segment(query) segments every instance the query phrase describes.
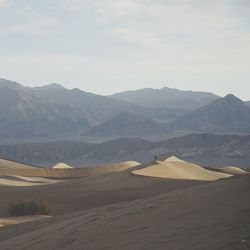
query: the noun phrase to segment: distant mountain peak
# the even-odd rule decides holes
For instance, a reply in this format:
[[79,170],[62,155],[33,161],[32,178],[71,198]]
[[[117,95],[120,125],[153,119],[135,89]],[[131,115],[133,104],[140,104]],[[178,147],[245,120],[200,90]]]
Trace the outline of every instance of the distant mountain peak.
[[8,87],[17,88],[24,87],[18,83],[14,81],[7,80],[2,78],[0,78],[0,86]]
[[177,128],[181,130],[196,131],[214,133],[250,133],[250,110],[248,106],[241,100],[237,97],[231,94],[230,94],[222,98],[218,99],[211,103],[206,105],[184,117],[180,118],[173,123],[173,127]]
[[236,96],[232,94],[229,94],[225,96],[224,99],[224,100],[233,101],[242,102],[242,100],[237,97]]
[[50,89],[65,89],[63,86],[57,83],[53,83],[46,85],[39,88]]
[[204,92],[188,91],[171,88],[165,86],[160,89],[147,88],[136,90],[131,91],[127,91],[111,95],[111,97],[122,100],[142,106],[146,107],[155,108],[165,108],[163,109],[169,108],[190,110],[194,110],[199,108],[209,103],[210,103],[219,98],[220,97],[216,95],[211,93]]

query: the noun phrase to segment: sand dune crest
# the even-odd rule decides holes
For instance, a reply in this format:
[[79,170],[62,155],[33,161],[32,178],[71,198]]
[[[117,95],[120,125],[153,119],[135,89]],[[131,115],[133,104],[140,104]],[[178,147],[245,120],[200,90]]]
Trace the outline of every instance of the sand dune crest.
[[37,167],[26,164],[13,161],[8,160],[0,159],[0,169],[2,170],[7,169],[11,170],[9,169],[19,169],[17,170],[24,169],[28,169],[33,170],[31,169],[36,169]]
[[181,160],[175,157],[171,157],[163,161],[157,161],[153,164],[149,166],[142,169],[132,171],[133,174],[138,175],[152,177],[157,177],[174,179],[197,180],[211,181],[218,180],[218,179],[231,177],[232,175],[225,173],[224,173],[213,171],[208,170],[198,165],[184,161]]
[[245,174],[249,173],[244,170],[238,167],[232,166],[225,166],[227,167],[222,167],[217,170],[220,170],[225,173],[236,175],[241,174]]
[[72,169],[73,167],[68,165],[64,163],[59,163],[57,164],[51,168],[55,169]]
[[167,162],[184,162],[184,161],[180,159],[175,156],[171,156],[171,157],[165,159],[164,161]]
[[[2,160],[0,158],[0,176],[14,176],[37,177],[50,177],[54,178],[61,177],[59,178],[66,177],[80,177],[93,176],[105,174],[111,172],[121,171],[140,165],[140,163],[133,161],[128,161],[115,163],[89,167],[79,168],[73,168],[61,162],[56,168],[50,168],[34,167],[12,161]],[[6,182],[3,179],[2,183]]]
[[61,181],[49,179],[48,178],[36,177],[27,177],[17,176],[11,175],[13,176],[6,176],[0,177],[0,186],[13,186],[17,187],[34,186],[45,185],[54,184],[60,182],[62,182]]

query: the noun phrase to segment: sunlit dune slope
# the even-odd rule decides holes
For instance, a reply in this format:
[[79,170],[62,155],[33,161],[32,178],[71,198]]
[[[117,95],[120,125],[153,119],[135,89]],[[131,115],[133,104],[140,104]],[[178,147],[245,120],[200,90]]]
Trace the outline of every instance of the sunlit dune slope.
[[218,179],[231,177],[232,175],[225,173],[224,173],[213,171],[208,170],[198,165],[184,161],[181,160],[173,156],[163,161],[156,161],[151,165],[141,169],[135,170],[132,171],[133,174],[144,176],[152,177],[171,178],[175,179],[196,180],[213,181]]
[[249,173],[244,170],[240,168],[233,166],[224,166],[226,167],[222,167],[217,170],[219,170],[225,173],[231,174],[234,175],[242,174],[246,174]]
[[0,186],[34,186],[43,185],[54,184],[60,182],[62,182],[61,181],[49,179],[48,178],[36,177],[30,177],[14,176],[2,176],[4,177],[0,177]]
[[63,163],[59,163],[57,164],[51,168],[55,169],[72,169],[73,167],[68,165],[68,164]]
[[28,216],[14,217],[4,218],[0,218],[0,228],[5,226],[19,224],[27,222],[30,222],[43,219],[45,218],[49,218],[52,216],[40,215],[34,215],[32,216]]
[[17,176],[36,177],[34,176],[41,177],[77,177],[92,176],[99,175],[111,172],[119,171],[127,169],[139,165],[139,162],[129,161],[118,163],[90,167],[84,168],[47,168],[31,167],[31,166],[10,161],[4,160],[0,162],[0,176],[11,176],[15,175]]
[[10,169],[15,169],[13,170],[18,169],[16,170],[23,169],[27,169],[32,170],[37,168],[37,167],[26,164],[13,161],[2,159],[0,159],[0,172],[1,170]]

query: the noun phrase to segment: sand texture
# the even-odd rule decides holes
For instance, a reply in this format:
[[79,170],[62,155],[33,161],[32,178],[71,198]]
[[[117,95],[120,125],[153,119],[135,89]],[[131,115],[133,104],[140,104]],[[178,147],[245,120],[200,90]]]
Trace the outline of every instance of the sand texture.
[[[143,178],[132,175],[123,175],[117,173],[106,176],[91,178],[95,185],[91,187],[96,190],[105,186],[110,188],[108,197],[106,192],[95,193],[85,190],[93,199],[92,202],[85,200],[85,203],[91,203],[92,207],[84,210],[62,215],[48,220],[39,221],[2,228],[0,235],[0,250],[8,250],[34,250],[55,249],[66,250],[101,250],[106,249],[113,250],[150,249],[164,250],[168,249],[177,250],[237,250],[244,250],[250,247],[250,239],[249,216],[250,204],[249,200],[250,192],[250,176],[246,175],[225,179],[215,182],[192,182],[177,180],[164,180],[165,184],[169,181],[174,189],[162,184],[162,178]],[[140,194],[144,186],[146,190],[148,186],[157,193],[135,200],[133,194]],[[114,195],[119,190],[120,194],[126,194],[127,201],[118,202]],[[106,202],[111,202],[103,206],[97,206],[93,201],[101,199],[104,195]],[[133,188],[133,180],[138,180],[139,189]],[[80,181],[83,186],[89,183],[87,178]],[[55,190],[50,191],[56,196],[60,191]],[[126,192],[129,186],[134,190],[130,193]],[[127,181],[127,185],[118,183]],[[189,186],[183,186],[184,183],[190,183]],[[76,185],[74,180],[71,185]]]
[[6,226],[19,224],[29,222],[40,220],[45,218],[49,218],[52,216],[40,215],[37,215],[33,216],[28,216],[14,217],[0,218],[0,227],[4,227]]
[[223,178],[227,178],[233,176],[229,174],[208,170],[198,165],[181,160],[175,157],[171,157],[163,161],[155,161],[153,164],[141,169],[133,170],[132,173],[138,175],[152,177],[169,178],[178,179],[191,180],[214,181]]
[[0,170],[9,169],[17,170],[22,169],[28,170],[26,169],[32,170],[37,168],[35,166],[27,165],[29,164],[20,163],[13,161],[2,159],[0,159]]
[[[139,165],[138,162],[129,161],[111,164],[106,165],[89,167],[83,168],[43,168],[21,164],[16,162],[4,160],[0,160],[0,176],[9,176],[13,175],[31,177],[69,177],[82,177],[100,175],[112,172],[124,170]],[[59,165],[64,167],[64,164]]]
[[[109,167],[111,172],[107,172],[107,166],[98,169],[98,174],[94,174],[80,178],[69,178],[64,182],[59,182],[52,185],[24,186],[15,187],[1,186],[0,191],[0,222],[2,226],[0,230],[0,250],[7,250],[42,250],[46,249],[55,250],[102,250],[106,249],[113,250],[142,250],[164,250],[168,249],[175,250],[243,250],[250,249],[250,219],[249,215],[250,207],[250,174],[236,175],[231,178],[224,178],[209,182],[206,171],[206,180],[202,180],[167,178],[151,178],[139,175],[131,174],[131,171],[139,171],[155,164],[141,165],[120,163]],[[55,210],[55,216],[51,218],[16,224],[17,218],[8,218],[7,209],[10,202],[22,198],[37,198],[47,200]],[[164,162],[179,167],[183,175],[183,163],[191,172],[191,177],[198,174],[204,177],[204,168],[172,157]],[[38,177],[30,177],[10,176],[16,180],[30,182],[42,182],[44,178]],[[26,219],[19,218],[22,222],[26,222]],[[70,171],[76,169],[66,169]],[[216,171],[210,171],[215,173],[217,177]]]
[[31,177],[13,176],[3,176],[1,177],[0,178],[0,186],[20,186],[18,187],[25,186],[34,186],[43,185],[54,184],[62,181],[60,180],[54,180],[46,178],[38,177]]
[[68,164],[63,163],[59,163],[55,165],[51,168],[56,169],[72,169],[73,167],[68,165]]
[[244,170],[238,167],[232,166],[227,166],[219,168],[219,170],[225,173],[231,174],[234,175],[242,174],[246,174],[249,173]]

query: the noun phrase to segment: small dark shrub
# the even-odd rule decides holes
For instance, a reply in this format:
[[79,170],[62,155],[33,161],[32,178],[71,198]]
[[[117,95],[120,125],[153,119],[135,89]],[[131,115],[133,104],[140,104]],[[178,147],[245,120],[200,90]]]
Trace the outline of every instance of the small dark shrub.
[[48,202],[44,200],[34,199],[29,200],[27,199],[19,199],[21,200],[17,200],[10,203],[9,208],[9,214],[12,216],[16,216],[35,215],[53,215],[54,211],[54,210]]

